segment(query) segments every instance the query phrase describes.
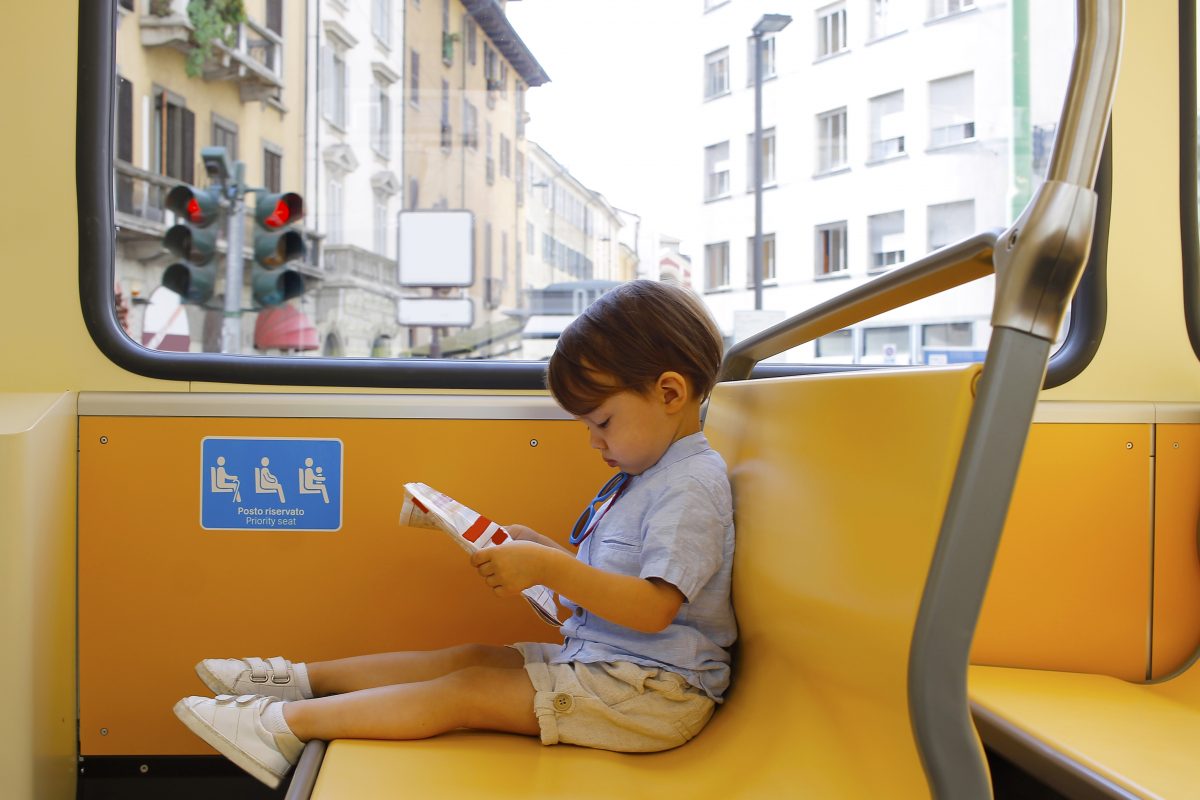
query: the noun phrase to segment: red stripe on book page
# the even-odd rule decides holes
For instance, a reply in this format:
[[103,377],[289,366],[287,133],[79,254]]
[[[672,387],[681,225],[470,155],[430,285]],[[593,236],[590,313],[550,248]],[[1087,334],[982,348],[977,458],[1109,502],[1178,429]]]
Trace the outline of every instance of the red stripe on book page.
[[503,543],[508,537],[507,533],[503,529],[499,529],[491,538],[491,541],[494,545],[498,545]]
[[414,506],[424,513],[429,513],[429,510],[418,500],[414,497],[412,500]]
[[470,542],[474,543],[483,533],[492,522],[481,514],[470,527],[462,534],[463,538]]

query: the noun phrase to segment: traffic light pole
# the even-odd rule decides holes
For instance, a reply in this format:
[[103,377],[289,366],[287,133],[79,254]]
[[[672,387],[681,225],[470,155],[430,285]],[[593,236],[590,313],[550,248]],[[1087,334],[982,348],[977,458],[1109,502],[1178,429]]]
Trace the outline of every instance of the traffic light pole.
[[221,334],[221,352],[225,354],[236,354],[241,352],[242,343],[241,330],[243,270],[243,253],[245,225],[244,178],[244,163],[239,161],[234,166],[234,175],[228,191],[229,199],[226,264],[224,307]]

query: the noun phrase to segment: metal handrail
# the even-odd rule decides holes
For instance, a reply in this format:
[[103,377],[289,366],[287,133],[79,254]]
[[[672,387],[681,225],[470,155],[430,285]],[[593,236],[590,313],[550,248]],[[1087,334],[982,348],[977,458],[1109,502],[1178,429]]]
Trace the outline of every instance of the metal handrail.
[[868,318],[993,273],[993,251],[1001,230],[982,233],[943,248],[796,315],[738,343],[726,353],[718,381],[745,380],[759,361]]

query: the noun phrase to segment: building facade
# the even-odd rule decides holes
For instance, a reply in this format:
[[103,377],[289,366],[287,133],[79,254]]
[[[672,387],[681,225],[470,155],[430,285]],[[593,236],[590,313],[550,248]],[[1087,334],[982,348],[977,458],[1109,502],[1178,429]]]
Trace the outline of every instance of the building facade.
[[[220,351],[224,270],[218,269],[214,299],[204,305],[179,305],[177,295],[159,287],[170,258],[161,241],[174,219],[164,206],[168,192],[179,184],[209,185],[199,156],[202,147],[224,146],[231,160],[244,162],[246,185],[296,191],[303,186],[304,43],[306,24],[303,14],[279,0],[245,0],[246,20],[236,27],[236,44],[214,43],[204,59],[195,46],[195,26],[189,16],[187,0],[121,0],[116,37],[117,64],[115,154],[117,241],[116,272],[122,305],[129,305],[125,326],[133,339],[154,348],[211,352]],[[248,243],[241,256],[245,264],[243,272],[240,352],[255,352],[256,313],[250,308]],[[299,265],[314,280],[320,279],[312,265]]]
[[[1065,85],[1071,38],[1070,4],[1038,4],[1033,13],[1027,0],[852,0],[784,8],[756,0],[705,0],[696,65],[703,70],[703,95],[697,147],[703,238],[697,269],[706,299],[725,331],[733,331],[737,314],[753,308],[754,204],[754,25],[766,12],[789,11],[793,17],[785,29],[764,35],[762,86],[763,309],[789,315],[811,307],[921,255],[984,230],[1006,227],[1030,196],[1044,166],[1062,98],[1042,84]],[[929,351],[975,352],[987,347],[994,281],[987,278],[827,336],[792,353],[792,359],[862,363],[925,363]],[[1053,30],[1066,30],[1061,47],[1042,41]],[[1033,68],[1054,77],[1029,85]]]

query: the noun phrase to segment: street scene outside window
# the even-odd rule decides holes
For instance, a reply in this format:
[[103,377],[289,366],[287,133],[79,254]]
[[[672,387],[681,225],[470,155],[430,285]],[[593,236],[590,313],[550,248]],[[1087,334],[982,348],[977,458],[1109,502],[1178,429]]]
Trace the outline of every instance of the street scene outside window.
[[[117,226],[115,302],[122,327],[137,344],[163,351],[309,357],[543,360],[565,326],[608,288],[638,278],[686,284],[704,300],[730,344],[973,233],[1009,226],[1044,179],[1075,39],[1071,0],[867,0],[806,4],[749,0],[428,0],[424,1],[134,0],[120,4],[116,45],[114,184]],[[774,361],[846,364],[940,364],[982,359],[990,337],[992,278],[985,278],[795,348]]]

